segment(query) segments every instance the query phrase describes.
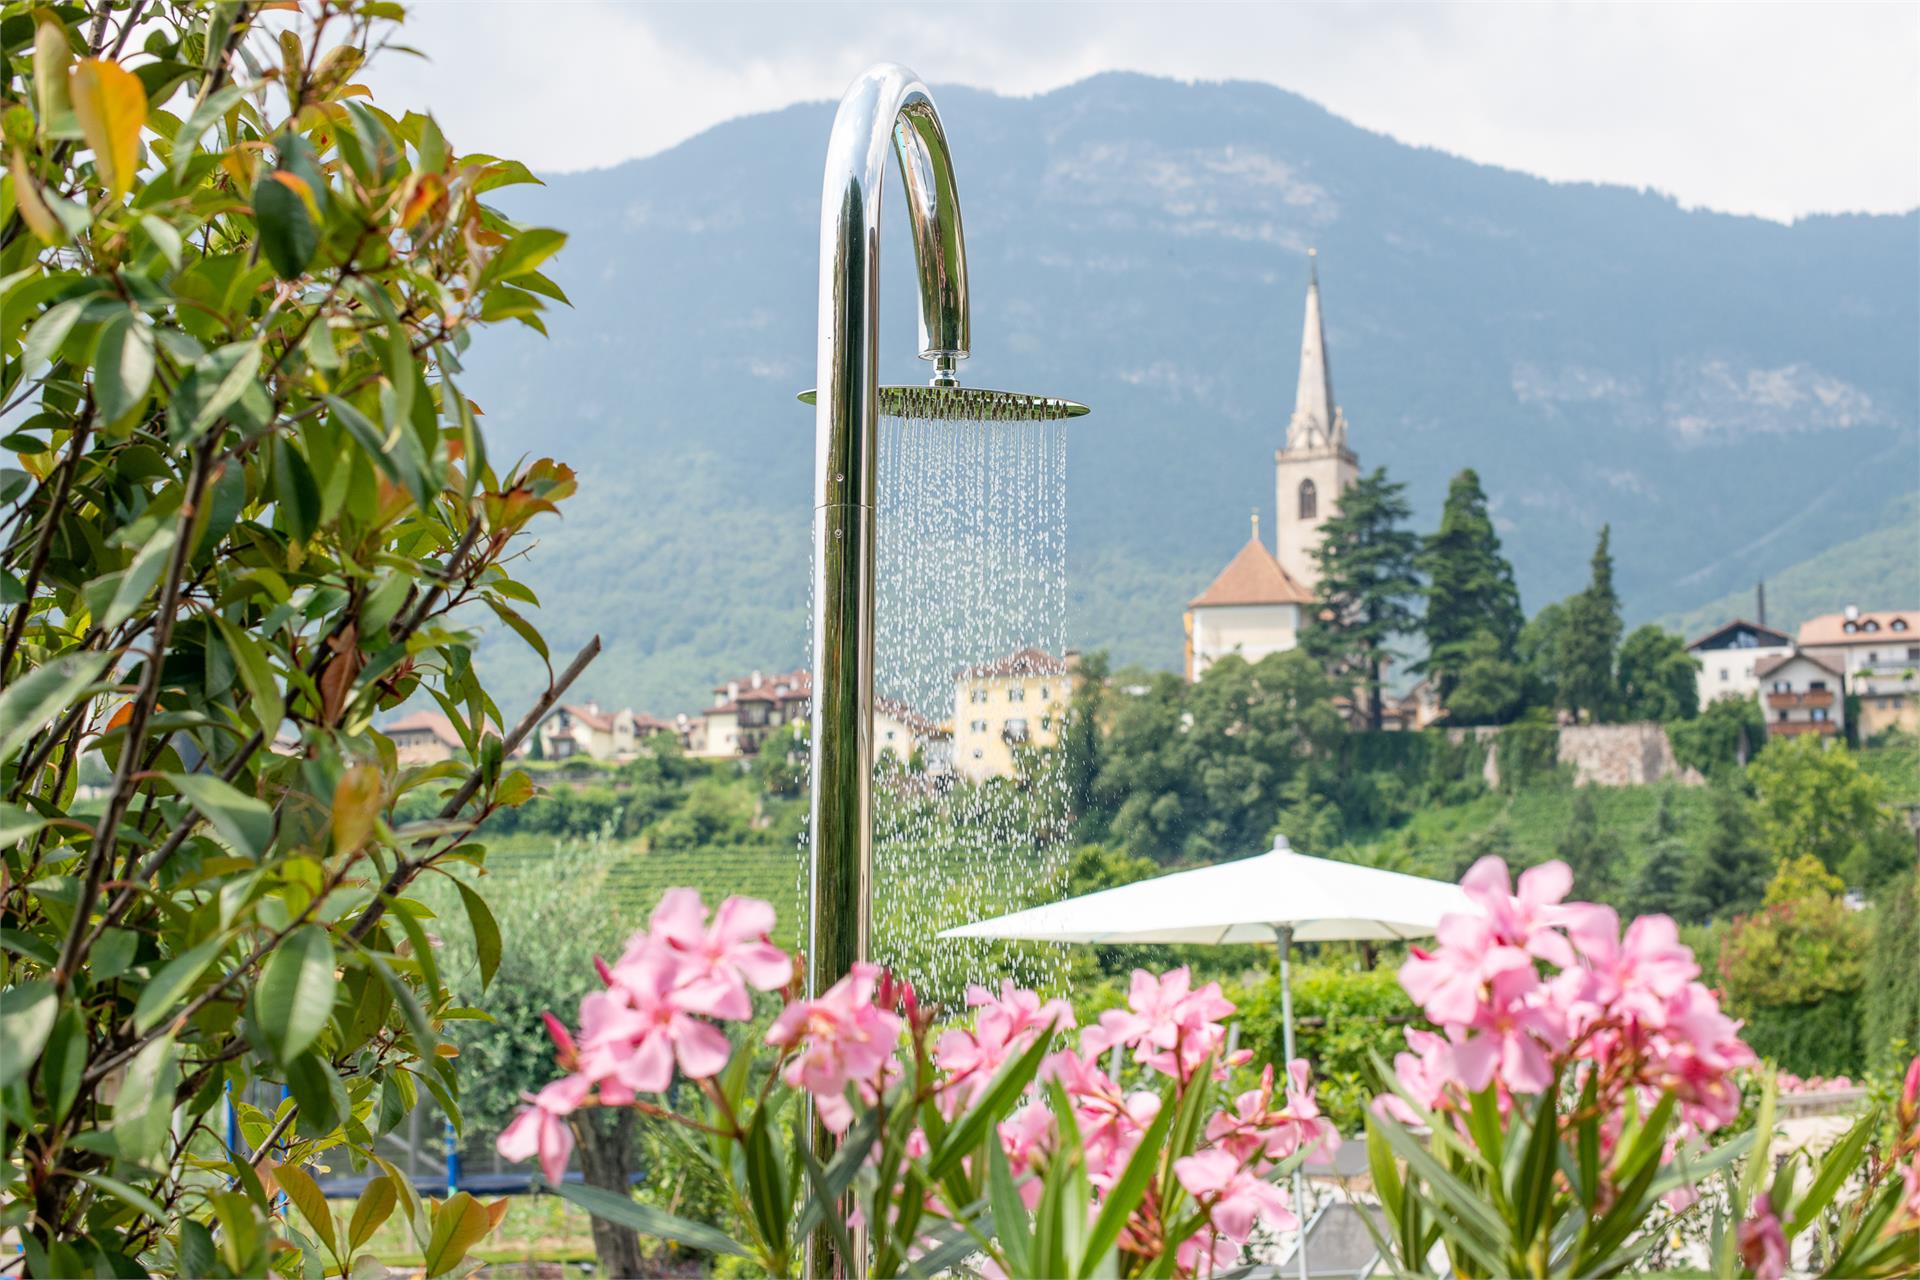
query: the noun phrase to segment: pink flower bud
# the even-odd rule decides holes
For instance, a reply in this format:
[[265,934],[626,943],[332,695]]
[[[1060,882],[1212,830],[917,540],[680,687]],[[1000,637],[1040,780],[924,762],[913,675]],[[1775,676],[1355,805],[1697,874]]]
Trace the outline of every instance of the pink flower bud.
[[614,976],[612,970],[600,956],[594,955],[593,962],[596,971],[604,985],[611,987],[614,982]]
[[1916,1055],[1910,1063],[1906,1073],[1903,1088],[1901,1110],[1904,1115],[1913,1116],[1920,1110],[1920,1055]]
[[574,1040],[565,1025],[552,1012],[543,1012],[542,1017],[550,1036],[556,1045],[558,1064],[563,1071],[573,1071],[577,1061],[577,1050]]

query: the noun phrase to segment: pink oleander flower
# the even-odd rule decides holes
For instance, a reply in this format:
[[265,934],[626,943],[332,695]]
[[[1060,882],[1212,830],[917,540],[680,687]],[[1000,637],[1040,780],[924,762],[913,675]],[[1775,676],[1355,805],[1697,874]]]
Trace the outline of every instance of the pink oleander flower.
[[1573,952],[1565,936],[1550,926],[1558,924],[1561,901],[1572,886],[1571,870],[1558,859],[1530,868],[1521,874],[1516,891],[1511,887],[1506,863],[1494,854],[1480,858],[1461,880],[1461,888],[1483,913],[1500,941],[1564,969],[1573,963]]
[[[1220,1021],[1234,1012],[1236,1007],[1222,996],[1218,982],[1192,991],[1190,970],[1183,966],[1158,977],[1141,968],[1134,971],[1126,1010],[1107,1010],[1097,1025],[1082,1032],[1081,1052],[1091,1058],[1117,1044],[1134,1048],[1135,1059],[1166,1075],[1186,1078],[1209,1054],[1218,1055],[1227,1034]],[[1234,1055],[1233,1063],[1250,1060],[1251,1052]],[[1227,1062],[1218,1062],[1215,1073],[1219,1076]]]
[[1470,1033],[1452,1043],[1452,1060],[1464,1088],[1476,1093],[1496,1077],[1512,1092],[1538,1093],[1551,1086],[1554,1067],[1549,1053],[1565,1046],[1565,1020],[1550,999],[1534,999],[1542,990],[1537,976],[1530,967],[1497,974],[1488,986],[1489,997],[1470,1025]]
[[1015,987],[1011,980],[1005,980],[998,998],[980,984],[967,987],[967,1005],[979,1009],[973,1030],[955,1028],[943,1033],[935,1047],[935,1060],[947,1077],[954,1104],[963,1105],[988,1084],[1004,1063],[1029,1049],[1036,1036],[1073,1027],[1075,1019],[1070,1006],[1062,999],[1042,1001],[1035,992]]
[[[1403,1031],[1410,1051],[1402,1051],[1394,1057],[1395,1076],[1421,1106],[1431,1111],[1441,1106],[1454,1075],[1451,1047],[1445,1035],[1409,1027]],[[1389,1092],[1376,1096],[1373,1106],[1375,1111],[1408,1124],[1422,1123],[1421,1117],[1396,1094]]]
[[1283,1189],[1253,1174],[1228,1152],[1214,1147],[1174,1161],[1174,1171],[1182,1186],[1206,1208],[1215,1229],[1237,1244],[1245,1244],[1257,1220],[1264,1219],[1277,1229],[1288,1230],[1299,1226]]
[[1331,1123],[1321,1118],[1309,1082],[1309,1069],[1306,1060],[1297,1058],[1289,1062],[1282,1106],[1275,1107],[1275,1076],[1272,1063],[1265,1067],[1259,1087],[1237,1096],[1232,1111],[1222,1110],[1209,1119],[1205,1132],[1209,1142],[1229,1152],[1244,1165],[1253,1166],[1256,1160],[1275,1161],[1285,1159],[1304,1147],[1321,1149],[1326,1155],[1337,1149],[1339,1138]]
[[896,1013],[876,1007],[874,996],[881,970],[873,964],[861,964],[815,1000],[797,1000],[786,1006],[766,1035],[766,1043],[799,1050],[783,1072],[787,1083],[812,1093],[823,1123],[840,1132],[852,1122],[852,1108],[845,1095],[848,1083],[872,1083],[881,1078],[898,1042],[903,1024]]
[[1901,1167],[1900,1171],[1904,1186],[1902,1203],[1903,1215],[1910,1229],[1920,1229],[1920,1151],[1916,1151],[1914,1155]]
[[1400,983],[1431,1020],[1439,1024],[1472,1022],[1479,1014],[1487,987],[1501,974],[1522,974],[1535,977],[1532,959],[1524,949],[1502,942],[1491,923],[1475,915],[1449,914],[1442,917],[1436,929],[1437,950],[1429,952],[1417,946],[1409,946],[1410,957],[1399,970]]
[[602,1087],[605,1100],[616,1106],[631,1102],[635,1094],[664,1091],[671,1081],[674,1063],[689,1079],[707,1078],[724,1069],[732,1049],[722,1030],[698,1019],[682,1004],[677,986],[678,965],[660,946],[633,948],[613,970],[614,984],[582,999],[580,1069]]
[[574,1071],[578,1061],[578,1051],[575,1043],[565,1024],[551,1012],[543,1012],[541,1016],[547,1030],[556,1047],[556,1057],[558,1064],[563,1071]]
[[1748,1218],[1739,1225],[1736,1238],[1739,1252],[1743,1262],[1757,1280],[1779,1280],[1785,1273],[1788,1261],[1788,1244],[1782,1226],[1774,1212],[1770,1198],[1764,1195],[1757,1198]]
[[650,918],[651,942],[669,948],[678,963],[676,983],[682,1008],[723,1020],[745,1021],[753,1016],[749,986],[762,991],[777,990],[791,979],[793,968],[792,959],[767,939],[776,921],[773,907],[765,901],[737,896],[726,898],[708,926],[706,909],[697,891],[678,887],[666,893]]
[[537,1156],[543,1175],[550,1184],[559,1185],[563,1180],[575,1141],[567,1117],[582,1103],[592,1089],[592,1082],[582,1076],[569,1075],[549,1083],[536,1094],[523,1095],[530,1106],[520,1112],[496,1139],[496,1149],[503,1159],[518,1162]]
[[1240,1259],[1241,1247],[1217,1231],[1204,1228],[1179,1244],[1176,1251],[1176,1274],[1183,1277],[1210,1277],[1233,1267]]

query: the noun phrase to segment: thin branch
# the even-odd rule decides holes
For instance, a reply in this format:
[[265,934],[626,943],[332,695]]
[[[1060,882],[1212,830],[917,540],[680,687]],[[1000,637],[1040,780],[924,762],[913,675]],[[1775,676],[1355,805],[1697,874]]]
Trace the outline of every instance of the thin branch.
[[90,414],[74,431],[67,456],[62,465],[37,539],[23,586],[24,596],[10,618],[4,640],[0,645],[0,677],[9,669],[22,636],[49,553],[54,532],[60,520],[73,475],[90,430]]
[[211,432],[195,451],[193,468],[180,511],[180,523],[155,615],[152,653],[143,666],[141,684],[132,707],[118,769],[89,854],[87,872],[54,977],[57,991],[65,993],[83,957],[88,923],[116,848],[118,828],[131,802],[140,753],[137,746],[143,738],[159,697],[164,661],[176,613],[180,588],[192,547],[195,519],[204,498],[215,432]]
[[[579,652],[573,660],[502,742],[502,759],[509,757],[543,719],[585,668],[600,652],[602,640],[596,635]],[[358,942],[384,914],[388,902],[394,898],[430,859],[411,859],[402,855],[381,891],[347,933],[347,939]],[[463,785],[437,815],[442,820],[453,818],[470,802],[482,784],[482,771],[476,766]]]

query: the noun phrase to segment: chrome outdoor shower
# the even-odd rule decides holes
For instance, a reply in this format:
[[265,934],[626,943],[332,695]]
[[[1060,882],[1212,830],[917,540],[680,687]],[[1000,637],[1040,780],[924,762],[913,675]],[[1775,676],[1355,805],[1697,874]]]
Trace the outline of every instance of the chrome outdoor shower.
[[[801,397],[815,403],[816,427],[812,646],[809,931],[806,962],[809,994],[822,992],[870,955],[876,576],[877,447],[883,415],[989,423],[1061,419],[1086,413],[1084,406],[1052,398],[960,387],[956,371],[970,350],[970,309],[963,229],[948,140],[925,84],[908,68],[882,62],[858,77],[840,103],[831,134],[822,189],[816,390]],[[920,302],[920,355],[934,364],[928,386],[880,387],[877,379],[881,192],[889,149],[897,155],[907,202]],[[828,1260],[817,1247],[810,1268],[817,1274],[860,1274],[866,1264],[857,1244],[854,1259]]]

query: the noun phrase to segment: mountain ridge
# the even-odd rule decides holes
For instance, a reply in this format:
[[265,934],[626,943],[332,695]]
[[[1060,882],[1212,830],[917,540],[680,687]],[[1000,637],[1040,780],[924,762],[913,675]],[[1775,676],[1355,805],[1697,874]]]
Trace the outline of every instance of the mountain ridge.
[[[1787,225],[1750,215],[1684,209],[1669,195],[1598,184],[1557,182],[1373,134],[1288,91],[1247,82],[1180,83],[1118,71],[1024,100],[956,87],[935,90],[954,143],[975,300],[975,357],[961,368],[964,381],[1069,396],[1095,408],[1070,438],[1071,639],[1128,661],[1177,664],[1180,608],[1241,544],[1249,506],[1272,518],[1271,458],[1291,407],[1307,246],[1318,245],[1333,381],[1362,461],[1408,481],[1418,528],[1430,526],[1453,471],[1480,468],[1531,609],[1578,587],[1598,524],[1611,520],[1629,613],[1643,619],[1687,608],[1874,529],[1887,503],[1915,486],[1920,388],[1907,353],[1920,343],[1920,304],[1897,283],[1920,275],[1920,215],[1821,214]],[[552,452],[580,466],[582,490],[531,565],[557,649],[602,629],[610,649],[586,684],[604,701],[689,709],[726,674],[791,664],[804,648],[811,417],[790,399],[812,376],[817,194],[831,104],[809,103],[723,123],[650,158],[562,176],[514,197],[508,212],[574,234],[554,271],[577,310],[549,318],[554,338],[487,335],[462,382],[485,405],[491,448]],[[920,381],[904,220],[890,194],[883,245],[882,379]],[[490,644],[482,658],[514,694],[536,678],[538,665]]]

